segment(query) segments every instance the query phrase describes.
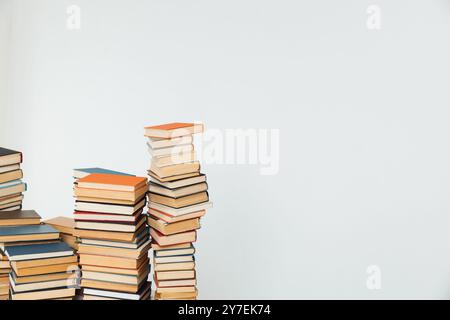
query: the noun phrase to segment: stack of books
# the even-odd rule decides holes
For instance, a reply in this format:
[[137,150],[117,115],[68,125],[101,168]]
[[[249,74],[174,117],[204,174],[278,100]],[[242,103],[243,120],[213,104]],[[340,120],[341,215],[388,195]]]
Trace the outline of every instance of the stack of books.
[[11,270],[9,276],[10,296],[11,300],[23,300],[67,298],[71,299],[75,294],[75,288],[78,277],[77,258],[72,249],[59,239],[59,232],[52,227],[41,223],[41,217],[34,211],[17,211],[3,212],[0,216],[0,248],[9,261]]
[[27,186],[21,179],[23,178],[23,173],[20,167],[22,160],[22,153],[17,151],[6,149],[0,147],[0,211],[6,211],[19,210],[22,208],[23,194],[26,190]]
[[153,253],[154,279],[156,287],[155,299],[196,299],[198,294],[194,255],[195,251],[193,244],[197,238],[197,231],[200,227],[200,218],[204,216],[207,208],[211,207],[207,190],[206,176],[200,172],[200,167],[193,143],[193,134],[203,132],[203,125],[189,123],[173,123],[145,128],[145,135],[148,139],[148,146],[151,157],[148,214],[148,223],[151,228],[151,232]]
[[85,300],[121,299],[136,300],[144,300],[150,298],[151,284],[148,280],[150,269],[148,253],[151,247],[149,232],[146,223],[146,215],[142,213],[146,203],[146,194],[148,190],[147,179],[118,173],[93,173],[86,175],[73,175],[78,179],[74,188],[74,192],[76,200],[74,216],[75,222],[75,235],[79,238],[78,251],[82,274],[81,286]]
[[[40,224],[40,216],[36,212],[31,210],[26,211],[18,210],[13,211],[5,211],[0,213],[0,229],[3,227],[21,226],[28,225],[36,225]],[[9,300],[9,289],[10,285],[9,280],[9,274],[11,271],[10,263],[6,255],[3,250],[5,249],[5,243],[2,242],[0,252],[0,300]]]

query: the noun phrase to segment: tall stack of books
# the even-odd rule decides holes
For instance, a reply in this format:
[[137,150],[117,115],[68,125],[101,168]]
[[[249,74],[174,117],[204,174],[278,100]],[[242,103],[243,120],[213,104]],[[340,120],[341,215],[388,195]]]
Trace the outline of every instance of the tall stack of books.
[[20,180],[24,177],[20,165],[22,162],[22,153],[20,152],[0,147],[0,211],[8,211],[19,210],[22,208],[23,192],[25,192],[27,187],[25,183]]
[[74,188],[74,192],[76,200],[74,217],[75,221],[75,235],[79,238],[78,251],[82,274],[81,284],[85,300],[121,299],[136,300],[144,300],[149,298],[151,291],[151,283],[147,282],[150,269],[148,253],[151,247],[149,232],[146,223],[146,215],[142,213],[146,203],[146,194],[148,190],[147,179],[118,173],[94,173],[86,175],[73,175],[78,179]]
[[75,294],[75,288],[78,277],[77,257],[69,246],[59,240],[59,232],[51,226],[42,224],[40,216],[34,211],[15,211],[5,212],[0,215],[0,247],[10,262],[11,269],[9,274],[10,296],[11,300],[57,299],[61,298],[72,299]]
[[145,135],[148,139],[148,146],[151,157],[148,214],[148,223],[151,228],[153,254],[154,278],[156,288],[155,299],[196,299],[198,294],[195,266],[195,249],[193,245],[197,238],[197,231],[200,227],[200,218],[204,216],[207,208],[211,207],[207,190],[206,176],[200,172],[200,167],[193,143],[193,134],[203,132],[203,125],[188,123],[172,123],[145,128]]

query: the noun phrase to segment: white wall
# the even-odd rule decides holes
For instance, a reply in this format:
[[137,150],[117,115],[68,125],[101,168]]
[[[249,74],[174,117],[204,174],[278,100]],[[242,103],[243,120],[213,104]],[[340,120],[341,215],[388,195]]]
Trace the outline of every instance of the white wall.
[[[8,45],[11,75],[8,90],[4,144],[25,151],[25,177],[30,187],[26,195],[26,207],[38,210],[45,217],[73,214],[71,169],[84,166],[102,166],[144,175],[149,164],[142,127],[172,121],[201,120],[210,128],[279,128],[281,132],[281,167],[278,176],[261,176],[256,166],[206,165],[214,207],[203,222],[198,243],[199,286],[201,298],[450,298],[450,153],[448,149],[450,105],[448,90],[450,75],[450,5],[445,0],[419,1],[330,1],[218,1],[4,0],[0,8],[12,5]],[[382,28],[378,32],[366,30],[366,7],[374,2],[382,8]],[[81,30],[71,31],[66,28],[66,7],[72,3],[82,7]],[[366,268],[374,263],[382,269],[382,290],[366,289]]]

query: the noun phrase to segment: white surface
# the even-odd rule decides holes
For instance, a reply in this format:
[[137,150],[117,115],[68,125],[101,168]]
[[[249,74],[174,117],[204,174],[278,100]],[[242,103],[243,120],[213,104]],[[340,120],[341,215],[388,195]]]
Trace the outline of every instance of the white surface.
[[[11,14],[6,49],[4,24],[1,18],[0,58],[8,52],[8,101],[2,104],[3,145],[23,150],[25,175],[29,187],[25,204],[45,217],[73,214],[72,167],[100,166],[144,175],[149,163],[143,131],[145,125],[175,121],[203,120],[208,128],[279,128],[281,132],[281,164],[278,176],[261,176],[256,166],[204,165],[215,207],[202,222],[197,248],[200,298],[450,298],[450,159],[449,144],[450,6],[448,1],[244,1],[174,1],[2,0],[0,17]],[[382,8],[382,29],[376,32],[366,30],[366,7],[374,2]],[[66,30],[66,6],[77,3],[82,9],[81,31]],[[366,268],[375,263],[382,271],[382,290],[366,289]]]

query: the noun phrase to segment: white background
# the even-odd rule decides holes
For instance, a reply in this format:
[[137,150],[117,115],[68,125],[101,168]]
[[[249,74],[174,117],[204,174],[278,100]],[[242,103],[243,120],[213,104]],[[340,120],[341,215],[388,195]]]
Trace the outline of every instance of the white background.
[[[262,177],[256,165],[209,165],[202,168],[208,175],[211,197],[216,207],[203,220],[197,247],[200,298],[361,298],[431,298],[446,299],[450,297],[450,154],[449,150],[450,4],[445,0],[250,1],[246,0],[214,1],[0,0],[0,144],[25,152],[24,172],[29,186],[24,207],[36,209],[44,218],[73,214],[72,168],[98,166],[144,175],[149,164],[143,133],[143,126],[175,121],[203,121],[208,128],[280,128],[280,174]],[[382,29],[370,32],[366,27],[368,5],[377,3],[382,11]],[[381,269],[382,290],[366,289],[366,267],[377,264]],[[73,3],[81,7],[81,30],[66,29],[66,8]]]

